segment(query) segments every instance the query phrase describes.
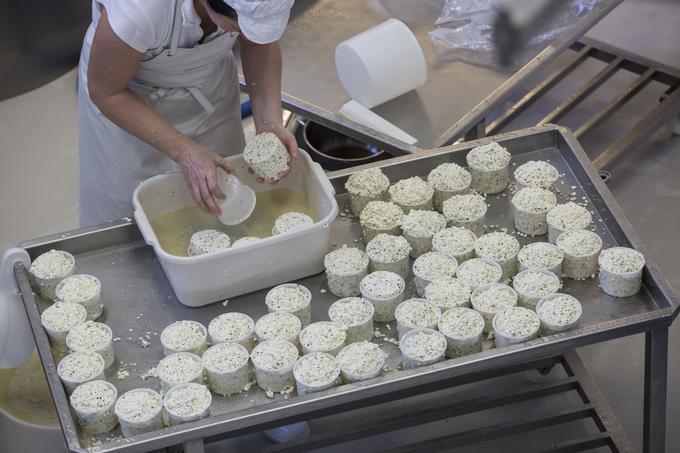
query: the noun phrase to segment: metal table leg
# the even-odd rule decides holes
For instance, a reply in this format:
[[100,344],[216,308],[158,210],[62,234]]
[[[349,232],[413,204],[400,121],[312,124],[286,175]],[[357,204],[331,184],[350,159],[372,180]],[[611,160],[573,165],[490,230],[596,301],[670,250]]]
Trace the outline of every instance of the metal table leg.
[[183,453],[205,453],[204,444],[204,439],[195,439],[185,442],[183,445]]
[[644,394],[643,449],[644,453],[660,453],[665,451],[666,431],[667,374],[668,362],[668,326],[645,333],[645,371]]

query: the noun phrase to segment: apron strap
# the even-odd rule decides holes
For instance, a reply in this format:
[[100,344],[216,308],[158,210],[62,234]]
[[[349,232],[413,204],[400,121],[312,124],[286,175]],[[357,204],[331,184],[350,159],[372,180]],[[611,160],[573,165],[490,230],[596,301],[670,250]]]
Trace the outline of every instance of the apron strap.
[[175,53],[179,45],[180,34],[182,22],[181,17],[181,11],[183,0],[175,0],[175,7],[172,28],[171,33],[170,46],[168,51],[168,55],[171,56]]

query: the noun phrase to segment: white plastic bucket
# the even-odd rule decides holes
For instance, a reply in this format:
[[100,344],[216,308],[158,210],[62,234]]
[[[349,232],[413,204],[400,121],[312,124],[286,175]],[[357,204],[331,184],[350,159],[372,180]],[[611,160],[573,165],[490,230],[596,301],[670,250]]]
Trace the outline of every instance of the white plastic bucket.
[[391,18],[376,26],[344,41],[336,47],[335,56],[336,69],[342,84],[350,97],[369,109],[388,101],[423,85],[427,77],[427,67],[424,55],[416,38],[409,28],[401,21]]

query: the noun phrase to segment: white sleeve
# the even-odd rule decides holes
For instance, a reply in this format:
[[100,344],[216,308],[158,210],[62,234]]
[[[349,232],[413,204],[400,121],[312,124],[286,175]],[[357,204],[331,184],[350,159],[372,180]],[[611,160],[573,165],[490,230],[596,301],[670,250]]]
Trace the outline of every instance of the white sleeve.
[[112,29],[119,38],[137,51],[142,52],[155,48],[163,44],[169,32],[168,27],[172,19],[172,11],[169,11],[168,4],[175,4],[166,0],[96,0],[106,8],[108,19]]

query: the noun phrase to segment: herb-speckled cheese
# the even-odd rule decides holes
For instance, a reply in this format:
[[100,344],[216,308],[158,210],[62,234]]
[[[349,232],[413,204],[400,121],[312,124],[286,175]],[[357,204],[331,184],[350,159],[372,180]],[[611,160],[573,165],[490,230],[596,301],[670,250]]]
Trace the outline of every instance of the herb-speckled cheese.
[[211,347],[203,354],[202,361],[206,368],[214,372],[223,373],[232,372],[239,369],[248,362],[249,356],[246,349],[234,343],[221,343]]
[[291,367],[298,358],[298,352],[294,345],[286,340],[278,339],[274,339],[259,343],[253,350],[251,357],[254,365],[259,368],[266,370],[278,370]]
[[61,277],[70,272],[74,266],[73,260],[63,251],[53,249],[37,257],[32,263],[29,270],[34,276],[44,279],[49,279]]
[[383,193],[388,190],[390,182],[387,176],[378,168],[371,168],[351,174],[345,184],[345,188],[350,194],[357,195],[364,197],[378,197]]
[[446,341],[441,333],[428,329],[421,329],[407,335],[400,342],[399,348],[407,357],[415,359],[425,361],[434,359],[444,354],[446,347]]
[[255,330],[259,338],[270,339],[293,339],[297,337],[300,331],[301,325],[299,318],[287,312],[274,312],[260,318],[255,325]]
[[413,268],[414,275],[422,279],[430,282],[440,278],[455,276],[457,268],[457,264],[456,260],[442,253],[435,252],[431,252],[420,256],[420,257],[414,261]]
[[600,266],[610,272],[620,274],[635,272],[641,269],[644,265],[644,257],[640,253],[633,249],[622,247],[616,247],[603,250],[599,258],[599,262]]
[[438,319],[441,313],[437,307],[429,301],[424,299],[412,298],[403,302],[396,308],[395,315],[398,323],[408,328],[427,327],[436,327]]
[[243,158],[257,176],[265,179],[276,180],[280,172],[288,171],[290,157],[284,145],[276,135],[270,132],[266,132],[255,136],[248,142],[243,152]]
[[211,338],[213,342],[225,343],[232,342],[238,342],[247,338],[253,334],[254,330],[254,323],[252,319],[246,315],[236,312],[224,313],[213,319],[210,323],[208,329]]
[[204,348],[206,340],[206,332],[198,322],[186,320],[181,320],[171,324],[164,329],[161,334],[161,341],[165,348],[175,351],[189,351],[203,353],[199,350]]
[[432,201],[434,190],[428,183],[418,176],[414,176],[399,181],[390,187],[388,191],[392,202],[407,210],[413,208],[417,208],[427,210],[432,208]]
[[628,297],[640,292],[642,281],[642,273],[645,263],[644,256],[636,250],[625,247],[614,247],[602,251],[599,256],[598,260],[600,268],[599,279],[600,288],[607,294],[617,297]]
[[443,213],[447,221],[453,224],[458,224],[472,222],[481,218],[487,213],[487,206],[483,197],[476,194],[464,194],[462,195],[454,195],[443,203]]
[[475,246],[475,251],[479,257],[486,258],[496,262],[501,262],[506,261],[516,256],[520,249],[520,245],[516,238],[506,233],[498,232],[493,232],[484,235],[477,239]]
[[537,270],[546,269],[550,270],[560,266],[564,258],[563,252],[555,245],[545,242],[535,242],[525,246],[518,252],[518,260],[526,269],[535,269]]
[[190,383],[188,384],[174,387],[168,391],[164,399],[164,406],[171,414],[180,417],[185,417],[189,418],[201,415],[210,406],[212,399],[212,395],[206,386],[198,383]]
[[278,235],[301,229],[314,223],[313,219],[306,214],[297,212],[289,212],[283,214],[277,218],[274,224],[272,232],[273,235]]
[[[360,297],[348,297],[337,301],[330,306],[328,313],[331,320],[336,323],[347,327],[354,326],[363,323],[373,316],[374,309],[370,302]],[[368,276],[363,279],[368,278]]]
[[99,380],[84,383],[76,388],[70,398],[71,405],[75,410],[85,412],[95,412],[107,409],[115,403],[117,396],[116,389],[105,381]]
[[369,297],[379,299],[395,297],[404,291],[404,280],[398,275],[394,273],[386,271],[376,271],[366,276],[361,283],[361,292]]
[[227,234],[217,230],[208,229],[196,232],[191,236],[187,252],[188,256],[197,256],[216,252],[227,249],[231,246],[231,240]]
[[512,278],[517,272],[517,261],[516,256],[520,249],[520,245],[516,238],[506,233],[498,232],[492,232],[479,237],[475,243],[475,252],[478,257],[488,259],[495,262],[501,266],[502,270],[502,279],[505,280]]
[[435,234],[432,240],[432,250],[438,252],[443,253],[456,259],[460,264],[465,261],[474,257],[474,244],[477,238],[473,232],[465,228],[453,226],[442,230]]
[[438,328],[445,336],[457,339],[467,339],[478,335],[484,330],[484,320],[478,313],[471,309],[461,307],[457,307],[443,313],[439,321]]
[[161,411],[161,397],[155,392],[148,389],[134,389],[121,395],[116,403],[115,410],[117,416],[122,419],[132,422],[141,422],[153,417]]
[[117,396],[116,388],[111,384],[102,380],[95,380],[84,383],[76,388],[71,395],[70,402],[75,412],[76,417],[84,432],[90,434],[101,434],[112,430],[118,424],[114,411],[114,407]]
[[513,207],[515,228],[522,233],[533,236],[542,235],[548,233],[547,212],[556,205],[557,201],[556,197],[554,193],[546,189],[530,187],[526,187],[518,191],[513,197],[511,201]]
[[58,369],[58,373],[61,378],[74,382],[82,382],[96,378],[99,375],[104,371],[104,365],[103,358],[98,353],[90,352],[75,352],[66,356],[59,362]]
[[373,372],[377,375],[384,363],[385,359],[385,355],[378,345],[370,342],[364,341],[365,342],[352,343],[341,350],[337,357],[338,364],[343,372],[358,376],[363,376]]
[[562,252],[568,255],[579,257],[592,255],[598,253],[601,248],[602,244],[601,240],[596,233],[586,230],[570,230],[561,234],[557,242],[557,245]]
[[542,321],[551,326],[567,326],[573,324],[579,320],[582,312],[582,307],[578,300],[569,295],[559,294],[543,301],[536,310]]
[[418,238],[432,237],[436,233],[445,228],[446,224],[445,218],[440,214],[434,211],[414,210],[409,211],[411,212],[405,216],[402,222],[402,227],[404,234]]
[[511,338],[521,338],[530,336],[539,330],[540,322],[534,311],[521,307],[513,307],[503,311],[496,316],[494,323],[496,332]]
[[273,311],[295,312],[305,307],[310,301],[309,295],[301,287],[287,286],[280,285],[274,288],[267,294],[267,306]]
[[556,198],[555,194],[545,189],[528,187],[518,191],[512,198],[512,203],[515,208],[522,211],[532,213],[546,213],[556,205]]
[[514,176],[519,186],[524,187],[531,187],[545,189],[549,189],[557,182],[559,174],[556,168],[548,162],[542,161],[535,161],[531,160],[521,165],[514,171]]
[[545,272],[540,270],[527,270],[516,275],[513,280],[513,286],[518,293],[534,298],[540,298],[553,293],[557,292],[560,286],[560,281],[554,274]]
[[68,347],[75,351],[96,351],[105,346],[111,343],[112,339],[111,331],[102,323],[87,321],[87,322],[77,325],[70,330],[67,339]]
[[404,216],[404,211],[397,205],[391,202],[379,201],[372,201],[367,204],[360,214],[360,223],[362,227],[380,231],[390,230],[400,226]]
[[565,254],[562,269],[562,273],[565,277],[575,279],[585,279],[594,277],[598,269],[598,259],[602,246],[602,240],[596,233],[586,230],[569,230],[562,232],[557,238],[556,245]]
[[43,326],[52,330],[65,332],[79,324],[85,322],[86,314],[85,308],[76,303],[68,302],[58,302],[46,308],[41,315],[41,322]]
[[458,193],[466,190],[470,187],[471,181],[471,177],[469,172],[459,165],[455,163],[445,163],[436,167],[429,173],[427,181],[436,191]]
[[301,382],[305,385],[312,386],[318,386],[326,384],[337,379],[340,373],[340,369],[336,359],[332,356],[325,353],[318,352],[305,355],[299,358],[295,364],[294,375],[297,381]]
[[367,275],[368,271],[369,259],[365,252],[357,248],[350,248],[343,244],[343,247],[332,251],[325,256],[324,261],[329,291],[333,294],[339,297],[348,297],[360,295],[359,287],[361,279]]
[[189,382],[194,380],[201,376],[202,372],[202,368],[201,359],[196,355],[189,353],[176,353],[168,356],[161,360],[156,368],[157,375],[162,381],[172,385]]
[[66,302],[84,303],[97,295],[100,290],[100,283],[98,279],[92,276],[84,274],[80,274],[78,275],[73,275],[66,278],[57,286],[56,293],[59,300]]
[[502,270],[498,264],[479,258],[473,258],[461,264],[461,265],[457,270],[456,275],[460,282],[474,289],[480,285],[498,282],[502,275]]
[[549,224],[563,231],[577,229],[585,229],[592,221],[592,215],[587,209],[573,202],[568,202],[564,204],[558,204],[549,211],[547,215],[547,220]]
[[465,306],[469,305],[470,291],[469,287],[465,286],[453,277],[445,277],[436,279],[426,286],[424,294],[426,299],[432,302],[443,310],[447,310],[452,307]]
[[504,147],[494,142],[473,148],[467,155],[466,158],[472,179],[471,187],[479,193],[497,193],[503,191],[509,184],[508,166],[511,156]]
[[471,295],[471,303],[475,310],[487,313],[498,313],[516,305],[517,298],[512,288],[506,285],[498,284],[494,284],[486,287],[479,288]]
[[346,342],[347,332],[346,328],[335,323],[322,321],[323,322],[315,322],[302,329],[300,333],[300,342],[303,348],[307,353],[312,352],[325,352],[332,355],[337,353]]
[[478,146],[472,149],[466,156],[466,161],[471,168],[487,171],[493,171],[500,170],[507,167],[510,161],[511,155],[503,146],[495,142],[492,142],[487,144]]
[[387,264],[390,263],[395,263],[408,257],[411,251],[411,247],[407,240],[401,236],[395,236],[384,234],[379,234],[372,239],[366,246],[366,253],[371,261]]

